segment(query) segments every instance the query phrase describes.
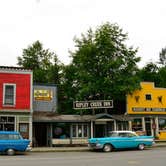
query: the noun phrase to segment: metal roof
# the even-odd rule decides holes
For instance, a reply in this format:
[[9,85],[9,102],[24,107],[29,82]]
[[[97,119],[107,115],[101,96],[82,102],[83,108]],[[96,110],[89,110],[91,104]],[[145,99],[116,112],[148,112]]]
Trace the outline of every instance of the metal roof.
[[37,111],[33,113],[33,122],[87,122],[94,121],[98,119],[114,119],[118,121],[127,121],[131,120],[131,118],[125,115],[116,115],[104,114],[88,115],[60,115],[56,113],[52,112],[48,113],[50,112],[37,112]]

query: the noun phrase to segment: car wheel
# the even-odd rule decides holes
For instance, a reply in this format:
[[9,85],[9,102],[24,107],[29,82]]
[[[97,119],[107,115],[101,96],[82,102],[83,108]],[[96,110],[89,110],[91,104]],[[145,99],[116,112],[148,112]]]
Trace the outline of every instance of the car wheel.
[[145,149],[145,145],[143,144],[139,144],[138,147],[139,150],[144,150]]
[[15,153],[14,149],[8,149],[7,152],[7,154],[11,156],[15,154]]
[[104,153],[105,152],[109,152],[112,151],[112,145],[108,144],[105,144],[103,148]]

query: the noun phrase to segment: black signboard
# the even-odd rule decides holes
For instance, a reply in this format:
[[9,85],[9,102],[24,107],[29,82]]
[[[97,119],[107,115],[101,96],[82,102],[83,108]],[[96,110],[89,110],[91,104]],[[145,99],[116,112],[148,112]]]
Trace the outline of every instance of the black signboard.
[[105,108],[113,108],[113,100],[95,100],[93,101],[77,101],[73,102],[73,108],[76,109],[90,109]]

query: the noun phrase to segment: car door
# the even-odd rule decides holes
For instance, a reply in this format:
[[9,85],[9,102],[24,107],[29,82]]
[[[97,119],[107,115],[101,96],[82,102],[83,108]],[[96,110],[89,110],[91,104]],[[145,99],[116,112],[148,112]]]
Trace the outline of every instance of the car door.
[[125,132],[126,133],[119,133],[119,147],[117,148],[132,148],[136,147],[136,140],[135,142],[136,138],[134,134]]

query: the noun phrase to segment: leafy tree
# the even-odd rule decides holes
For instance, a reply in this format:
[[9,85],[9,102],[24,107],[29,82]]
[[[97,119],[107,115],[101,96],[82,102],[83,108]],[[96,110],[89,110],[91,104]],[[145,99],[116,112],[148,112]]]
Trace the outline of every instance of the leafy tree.
[[147,63],[145,67],[144,67],[140,70],[139,75],[141,79],[141,81],[150,82],[155,82],[156,85],[159,85],[160,80],[159,79],[158,73],[159,69],[157,65],[154,63],[151,62]]
[[160,78],[158,79],[159,81],[158,86],[161,87],[166,88],[166,67],[163,67],[159,68],[158,76]]
[[164,48],[162,48],[161,52],[159,54],[159,64],[163,65],[161,66],[166,66],[166,47]]
[[[137,50],[132,47],[128,48],[125,42],[127,38],[127,34],[122,32],[118,25],[114,24],[106,23],[97,28],[94,32],[90,28],[86,34],[82,34],[81,38],[75,38],[75,42],[76,50],[73,52],[71,52],[71,56],[73,59],[71,64],[68,68],[68,73],[65,79],[66,86],[70,81],[70,93],[72,93],[76,96],[73,96],[74,100],[80,100],[103,99],[112,99],[120,101],[125,104],[125,95],[128,93],[132,93],[135,89],[139,88],[139,79],[137,76],[138,68],[136,63],[140,61],[140,57],[136,57]],[[115,109],[120,108],[120,102],[114,102],[118,103]],[[71,96],[68,93],[67,96]],[[68,90],[65,92],[69,92]]]
[[159,54],[159,62],[158,62],[161,66],[159,68],[158,75],[159,79],[158,77],[159,82],[158,80],[159,83],[158,83],[160,87],[162,87],[166,88],[166,47],[164,48],[162,48],[161,52]]
[[25,68],[34,70],[33,71],[33,76],[34,82],[39,83],[54,83],[59,84],[60,78],[59,72],[61,67],[60,68],[59,62],[55,53],[50,51],[49,49],[44,49],[42,44],[38,41],[37,41],[32,44],[33,45],[28,46],[28,48],[24,49],[23,50],[22,56],[19,56],[18,59],[18,65]]

